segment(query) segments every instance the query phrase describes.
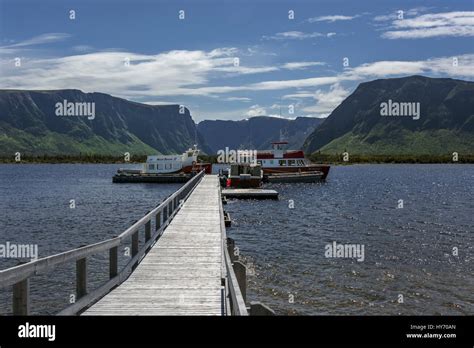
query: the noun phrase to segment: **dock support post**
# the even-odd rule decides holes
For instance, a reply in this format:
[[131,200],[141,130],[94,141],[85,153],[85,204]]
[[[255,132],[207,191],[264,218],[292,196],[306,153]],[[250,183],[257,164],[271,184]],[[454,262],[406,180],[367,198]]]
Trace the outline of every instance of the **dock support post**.
[[155,231],[158,231],[160,229],[161,225],[161,211],[160,211],[156,214],[155,221]]
[[76,300],[81,298],[87,294],[87,259],[85,258],[81,258],[76,261],[76,296],[77,296]]
[[243,298],[245,302],[246,300],[246,268],[245,264],[239,261],[234,261],[233,266],[234,271],[236,276],[239,287]]
[[227,245],[228,251],[231,261],[232,262],[233,262],[239,258],[237,257],[239,256],[235,255],[235,242],[232,238],[228,237],[227,238]]
[[109,278],[111,279],[118,275],[118,247],[111,247],[113,248],[109,249]]
[[131,247],[132,254],[132,258],[136,255],[137,255],[139,247],[139,238],[138,231],[135,231],[132,235],[132,243]]
[[149,221],[145,224],[145,242],[149,241],[151,238],[151,220]]
[[[13,299],[12,303],[13,315],[29,315],[30,309],[29,285],[29,279],[27,278],[13,285]],[[21,265],[25,262],[20,262]]]

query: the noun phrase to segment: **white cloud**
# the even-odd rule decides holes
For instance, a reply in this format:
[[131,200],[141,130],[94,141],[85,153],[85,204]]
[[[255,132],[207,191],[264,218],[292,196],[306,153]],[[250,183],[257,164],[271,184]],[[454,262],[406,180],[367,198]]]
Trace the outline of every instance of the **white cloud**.
[[[254,74],[271,72],[279,70],[278,67],[252,67],[242,66],[238,65],[240,66],[232,66],[218,67],[214,68],[214,71],[219,72],[225,72],[233,74],[241,75]],[[232,64],[234,63],[230,63],[228,64]]]
[[253,99],[245,97],[227,97],[229,98],[225,98],[224,100],[229,101],[236,101],[249,102]]
[[[213,81],[233,75],[267,72],[282,69],[295,69],[324,64],[320,62],[291,62],[273,67],[248,67],[241,63],[240,67],[233,67],[233,57],[239,53],[233,48],[221,48],[210,51],[169,51],[154,55],[149,55],[118,51],[89,53],[56,58],[38,58],[28,57],[23,60],[21,68],[15,67],[13,57],[0,56],[0,69],[2,73],[0,88],[19,89],[57,89],[76,88],[88,92],[98,91],[130,99],[152,100],[151,98],[175,99],[187,96],[216,96],[230,93],[309,88],[332,85],[346,81],[361,81],[370,79],[421,74],[467,78],[474,78],[474,54],[458,55],[458,66],[453,65],[453,57],[441,57],[417,61],[380,61],[363,64],[329,76],[310,77],[299,79],[265,80],[253,83],[225,84],[218,85]],[[124,63],[126,58],[130,59],[130,65],[126,67]]]
[[350,94],[349,90],[343,88],[340,84],[336,83],[330,87],[329,91],[324,91],[319,89],[312,95],[315,100],[315,104],[303,108],[302,110],[313,115],[322,117],[327,116],[331,112]]
[[62,41],[70,37],[70,35],[65,33],[45,33],[47,34],[42,34],[23,41],[6,46],[2,46],[5,47],[11,48],[18,47],[24,47],[38,45],[51,43],[55,42]]
[[0,56],[12,54],[17,54],[29,50],[31,46],[42,45],[62,41],[70,37],[70,35],[65,33],[47,33],[43,34],[18,42],[9,44],[9,45],[0,46]]
[[281,67],[285,69],[291,70],[295,70],[304,69],[313,66],[319,66],[326,65],[326,63],[317,61],[310,62],[306,61],[307,62],[291,62],[283,64]]
[[[253,74],[274,71],[279,67],[262,67],[234,66],[234,55],[238,52],[233,48],[221,48],[210,51],[171,51],[153,55],[148,55],[117,51],[108,51],[82,54],[55,58],[23,58],[21,68],[15,67],[13,60],[14,56],[3,55],[0,59],[0,67],[2,71],[1,88],[26,89],[55,89],[78,88],[87,92],[100,91],[123,97],[150,96],[203,95],[207,94],[204,89],[199,90],[198,86],[206,85],[213,78],[219,76],[224,78],[226,73],[236,75]],[[223,88],[221,93],[225,93],[227,88]]]
[[329,16],[325,16],[313,17],[306,20],[311,23],[318,22],[329,22],[344,21],[351,20],[359,16],[355,15],[355,16],[333,15],[327,15]]
[[[440,57],[417,61],[381,61],[363,64],[357,67],[347,70],[343,77],[348,80],[363,80],[369,78],[378,78],[419,74],[435,76],[445,76],[463,78],[474,78],[474,53],[450,57]],[[456,57],[457,65],[453,63]]]
[[254,90],[276,90],[290,88],[300,88],[318,86],[322,85],[326,85],[338,82],[341,78],[337,76],[330,76],[328,77],[317,77],[302,79],[290,80],[286,80],[266,81],[247,85],[247,88]]
[[[388,19],[392,20],[391,25],[382,35],[383,38],[392,39],[413,39],[439,37],[469,37],[474,36],[474,11],[457,11],[455,12],[433,13],[420,15],[410,18],[398,19],[397,17]],[[417,10],[410,12],[418,14]]]
[[260,106],[257,104],[253,105],[252,105],[245,114],[245,116],[252,117],[259,116],[263,116],[267,115],[266,109],[265,108]]
[[324,34],[316,32],[308,33],[307,33],[299,31],[290,31],[286,32],[281,32],[276,34],[272,36],[263,36],[263,39],[270,40],[301,40],[327,36]]
[[282,99],[295,99],[308,98],[312,98],[314,97],[314,93],[310,93],[306,92],[305,93],[301,93],[289,94],[283,96]]

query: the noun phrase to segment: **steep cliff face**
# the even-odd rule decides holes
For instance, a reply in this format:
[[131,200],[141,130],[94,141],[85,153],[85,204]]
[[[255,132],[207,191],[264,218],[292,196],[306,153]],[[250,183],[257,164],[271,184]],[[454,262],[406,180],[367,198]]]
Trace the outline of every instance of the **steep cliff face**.
[[[304,145],[305,152],[313,152],[319,150],[329,153],[347,151],[362,154],[444,154],[456,151],[474,153],[474,82],[442,78],[429,78],[421,76],[409,76],[411,77],[377,80],[360,84],[357,89],[336,108],[329,116],[307,139]],[[419,119],[414,116],[381,116],[381,103],[393,103],[418,102],[420,108]]]
[[233,149],[256,149],[261,150],[271,148],[271,142],[278,141],[282,135],[289,143],[289,147],[298,149],[302,146],[305,139],[322,121],[321,119],[305,117],[299,117],[293,120],[271,117],[260,116],[238,121],[208,120],[203,121],[198,124],[198,130],[205,138],[213,153],[226,147]]
[[[196,126],[187,109],[181,114],[178,105],[155,106],[138,103],[100,93],[84,93],[78,90],[31,91],[9,90],[0,90],[0,155],[10,154],[17,151],[33,154],[43,154],[52,155],[85,153],[115,155],[128,151],[135,154],[161,153],[165,154],[180,153],[197,142],[205,152],[210,151],[197,131]],[[58,103],[65,105],[62,115],[58,115]],[[78,106],[76,109],[68,108],[68,104]],[[72,111],[74,116],[68,115],[68,111]],[[93,105],[93,108],[81,107]],[[93,109],[95,115],[90,114]]]

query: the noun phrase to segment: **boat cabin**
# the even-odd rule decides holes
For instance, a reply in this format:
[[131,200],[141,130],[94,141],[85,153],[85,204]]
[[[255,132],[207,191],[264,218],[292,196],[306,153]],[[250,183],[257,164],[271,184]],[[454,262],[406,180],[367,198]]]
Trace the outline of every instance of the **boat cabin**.
[[147,156],[147,160],[144,164],[143,173],[173,173],[175,172],[191,170],[192,168],[197,162],[199,151],[196,146],[188,150],[181,155],[157,155]]

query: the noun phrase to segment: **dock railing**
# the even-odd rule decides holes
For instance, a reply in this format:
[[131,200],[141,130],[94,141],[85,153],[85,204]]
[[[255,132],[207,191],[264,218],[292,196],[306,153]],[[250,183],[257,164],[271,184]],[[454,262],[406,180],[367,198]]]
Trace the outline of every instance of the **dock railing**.
[[[58,313],[58,315],[75,315],[102,297],[125,280],[161,235],[165,229],[186,199],[204,176],[204,170],[193,177],[184,185],[147,214],[118,236],[103,241],[32,261],[0,271],[0,288],[13,286],[13,296],[12,307],[13,315],[30,315],[30,278],[36,275],[50,272],[56,267],[69,262],[76,262],[76,301],[66,308]],[[95,254],[109,251],[109,280],[98,288],[89,293],[87,287],[87,258]],[[118,248],[131,236],[131,258],[119,272],[118,265]],[[144,243],[140,248],[139,241],[139,231],[144,230]],[[155,227],[152,233],[152,223]]]
[[[245,300],[242,294],[238,280],[234,270],[234,259],[229,252],[228,243],[224,218],[224,212],[221,198],[219,201],[219,206],[221,219],[221,230],[223,231],[222,235],[223,265],[224,273],[223,277],[224,285],[224,296],[225,312],[227,315],[248,316]],[[233,246],[231,252],[234,253]]]

